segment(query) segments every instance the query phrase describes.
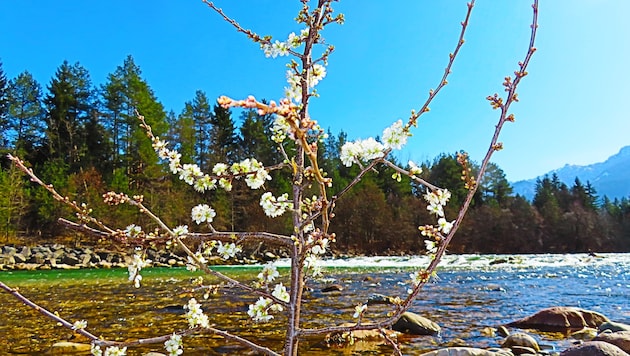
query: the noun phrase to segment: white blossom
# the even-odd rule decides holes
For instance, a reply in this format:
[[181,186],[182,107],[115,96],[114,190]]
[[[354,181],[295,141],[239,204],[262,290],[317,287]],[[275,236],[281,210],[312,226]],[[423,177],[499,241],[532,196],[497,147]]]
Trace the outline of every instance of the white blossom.
[[322,274],[322,269],[321,265],[320,260],[317,256],[313,254],[309,254],[305,259],[305,263],[304,264],[305,268],[311,272],[312,276],[316,277]]
[[165,341],[164,345],[165,349],[168,353],[168,356],[177,356],[183,354],[183,346],[182,339],[181,335],[177,335],[176,333],[172,334],[169,340]]
[[274,291],[272,293],[273,296],[285,302],[289,302],[290,298],[290,296],[285,286],[281,283],[279,283],[274,287]]
[[369,138],[364,140],[358,140],[354,142],[348,142],[343,145],[341,149],[340,158],[342,162],[345,166],[349,167],[358,160],[369,161],[383,156],[384,146],[373,138]]
[[142,230],[141,227],[134,224],[130,224],[132,225],[127,226],[125,230],[125,232],[126,236],[132,238],[136,237],[140,234]]
[[191,298],[187,304],[183,308],[188,310],[185,316],[189,324],[190,328],[193,328],[199,326],[206,328],[209,327],[209,321],[208,316],[204,314],[200,304],[196,300],[195,298]]
[[438,221],[438,230],[443,232],[444,234],[448,234],[451,230],[454,224],[454,221],[450,222],[449,222],[444,218],[439,218]]
[[314,64],[311,68],[309,75],[309,78],[308,83],[309,87],[313,87],[317,85],[326,75],[326,70],[324,66],[320,64]]
[[408,161],[409,171],[411,175],[420,175],[422,172],[422,168],[418,166],[417,165],[416,163],[410,160]]
[[129,281],[133,281],[135,287],[138,288],[140,287],[140,283],[142,279],[140,272],[142,268],[146,267],[150,265],[152,261],[150,260],[145,260],[140,253],[135,253],[132,258],[127,267],[128,267]]
[[78,320],[80,321],[75,321],[73,324],[72,330],[81,330],[86,328],[87,326],[87,321],[85,320]]
[[382,138],[385,148],[397,149],[401,149],[403,145],[407,143],[407,139],[410,135],[409,132],[405,130],[403,125],[402,120],[398,120],[391,126],[385,129],[383,132]]
[[253,304],[249,305],[248,311],[248,315],[256,322],[266,322],[272,319],[274,317],[268,313],[268,309],[273,300],[266,298],[261,297]]
[[357,318],[363,314],[367,308],[367,305],[365,304],[360,304],[356,306],[355,307],[353,317],[356,318]]
[[264,266],[262,270],[257,276],[258,280],[263,284],[267,284],[273,282],[273,280],[279,276],[279,273],[276,268],[272,263],[269,263]]
[[102,356],[103,354],[102,350],[101,350],[100,346],[98,346],[93,343],[91,345],[91,354],[94,356]]
[[227,173],[228,172],[228,168],[227,164],[223,163],[218,163],[213,167],[212,172],[216,175],[223,175]]
[[424,240],[425,247],[428,253],[431,254],[435,254],[437,251],[437,245],[435,241],[431,240]]
[[277,217],[285,213],[285,211],[291,207],[291,203],[288,199],[288,194],[286,193],[276,198],[271,192],[267,192],[262,195],[260,200],[260,204],[264,211],[267,216],[273,217]]
[[188,226],[186,225],[182,225],[178,226],[173,229],[173,233],[175,236],[176,237],[184,237],[189,233]]
[[271,129],[272,133],[272,140],[277,143],[280,143],[284,141],[290,131],[290,126],[285,117],[280,115],[276,115]]
[[126,355],[127,347],[120,348],[116,346],[109,346],[111,347],[107,347],[105,351],[103,356],[124,356]]
[[192,185],[194,184],[195,180],[203,176],[203,174],[200,169],[196,164],[184,164],[182,168],[179,172],[179,179],[185,181],[187,184]]
[[241,247],[237,245],[234,243],[229,243],[223,244],[223,243],[219,241],[218,244],[217,249],[217,253],[224,259],[228,259],[236,256],[236,254],[242,251]]
[[203,222],[211,223],[216,215],[216,211],[206,204],[200,204],[192,208],[191,214],[192,220],[199,224]]

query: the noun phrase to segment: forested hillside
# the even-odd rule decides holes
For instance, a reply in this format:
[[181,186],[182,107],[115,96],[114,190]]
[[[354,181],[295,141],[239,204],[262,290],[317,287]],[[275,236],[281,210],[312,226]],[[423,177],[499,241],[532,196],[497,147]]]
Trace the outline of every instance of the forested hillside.
[[[73,200],[87,203],[104,222],[121,228],[137,222],[149,223],[143,215],[128,207],[109,208],[102,201],[102,194],[110,190],[143,195],[145,203],[171,225],[188,223],[193,204],[205,199],[218,213],[214,225],[221,230],[248,231],[261,230],[290,233],[291,223],[287,218],[270,219],[261,210],[258,195],[236,181],[230,194],[220,189],[199,193],[169,173],[168,166],[160,163],[136,117],[136,112],[142,113],[156,134],[170,142],[182,155],[182,162],[197,163],[204,171],[212,170],[215,162],[232,162],[254,156],[266,166],[283,165],[282,155],[272,137],[273,116],[260,116],[255,110],[234,112],[219,106],[202,91],[197,91],[181,113],[168,112],[158,100],[132,57],[128,57],[100,84],[93,83],[87,69],[79,64],[62,63],[44,88],[28,71],[8,79],[0,66],[0,232],[1,237],[25,236],[42,241],[69,232],[61,230],[56,221],[58,217],[71,217],[72,213],[42,189],[30,183],[4,156],[9,153],[23,157],[42,179]],[[560,182],[556,176],[539,179],[532,203],[514,194],[500,167],[491,164],[476,196],[471,210],[450,247],[451,252],[499,252],[514,253],[539,252],[630,251],[630,202],[627,198],[611,200],[599,196],[591,184],[577,179],[571,186]],[[425,190],[387,168],[362,178],[358,186],[337,203],[331,229],[337,236],[336,251],[346,253],[382,254],[421,253],[425,247],[418,227],[433,221],[421,198]],[[453,220],[466,191],[460,176],[462,169],[453,152],[421,164],[424,178],[453,192],[446,216]],[[329,133],[320,155],[320,166],[335,182],[329,194],[334,195],[354,177],[358,168],[344,166],[339,159],[340,148],[346,140],[346,132]],[[290,183],[285,176],[274,170],[266,188],[289,193]]]

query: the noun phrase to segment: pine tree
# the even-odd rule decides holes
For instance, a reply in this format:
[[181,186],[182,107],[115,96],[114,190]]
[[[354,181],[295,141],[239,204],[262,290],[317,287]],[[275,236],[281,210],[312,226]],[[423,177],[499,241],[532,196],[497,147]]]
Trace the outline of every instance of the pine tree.
[[260,116],[254,109],[242,112],[241,117],[242,123],[240,129],[241,138],[240,143],[242,158],[246,158],[253,157],[267,165],[271,165],[277,162],[279,158],[275,147],[275,143],[271,138],[270,128],[273,118],[269,115]]
[[130,177],[129,183],[137,188],[149,184],[154,179],[163,174],[158,163],[158,159],[152,147],[152,143],[147,139],[144,131],[140,128],[136,113],[144,116],[147,123],[151,126],[154,133],[158,136],[166,134],[168,126],[164,109],[147,83],[141,76],[141,70],[135,63],[132,56],[128,56],[122,66],[117,67],[114,73],[108,75],[108,82],[102,87],[103,103],[107,129],[111,131],[112,144],[113,170],[120,169]]
[[8,105],[9,101],[8,97],[9,91],[9,85],[2,66],[2,62],[0,60],[0,131],[2,139],[0,142],[0,148],[7,148],[8,144],[7,125],[8,127]]
[[488,165],[482,180],[480,190],[482,191],[484,203],[488,203],[492,205],[497,205],[504,208],[508,202],[508,198],[512,193],[512,188],[508,181],[504,172],[499,166],[491,162]]
[[87,138],[85,134],[85,124],[94,108],[94,93],[88,71],[78,63],[71,65],[66,61],[57,69],[54,77],[48,87],[49,93],[45,99],[47,110],[46,120],[47,126],[46,138],[49,150],[49,156],[53,159],[60,159],[70,164],[70,169],[74,171],[80,166],[81,156],[84,152]]
[[193,105],[189,102],[187,102],[182,112],[171,128],[174,145],[173,147],[182,155],[181,160],[187,163],[196,162],[199,166],[199,161],[196,154],[195,149],[197,145]]
[[43,146],[43,140],[45,136],[45,130],[46,124],[44,120],[44,110],[42,100],[42,90],[40,85],[32,76],[29,72],[25,71],[9,82],[8,99],[8,117],[7,138],[12,137],[10,144],[12,148],[19,152],[23,151],[32,157],[33,152],[37,150]]
[[212,117],[211,106],[206,95],[203,91],[198,90],[195,94],[195,97],[190,104],[190,112],[194,127],[195,132],[194,141],[194,149],[196,161],[200,168],[205,171],[209,170],[211,167],[209,146],[210,142],[210,135],[212,128]]
[[213,108],[213,113],[210,121],[212,126],[210,132],[209,140],[210,144],[210,150],[214,163],[219,162],[230,163],[235,161],[239,157],[238,137],[236,131],[234,120],[232,119],[230,110],[215,104]]

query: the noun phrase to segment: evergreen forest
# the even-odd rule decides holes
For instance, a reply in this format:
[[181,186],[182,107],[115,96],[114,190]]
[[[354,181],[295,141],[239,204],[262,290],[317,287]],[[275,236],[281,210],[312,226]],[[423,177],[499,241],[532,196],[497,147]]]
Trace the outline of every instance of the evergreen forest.
[[[218,211],[214,223],[217,229],[229,231],[265,231],[291,234],[290,216],[269,219],[259,205],[260,191],[250,191],[241,181],[235,181],[232,191],[215,190],[199,193],[173,175],[158,159],[136,116],[137,111],[144,116],[155,134],[169,141],[182,155],[182,162],[195,163],[208,172],[216,162],[234,162],[253,156],[267,166],[281,164],[283,159],[271,137],[272,116],[258,114],[255,110],[235,112],[220,107],[202,91],[197,91],[180,113],[166,110],[142,75],[140,68],[129,55],[100,85],[93,84],[88,70],[78,63],[63,62],[44,88],[28,71],[8,79],[0,63],[0,242],[19,237],[41,243],[74,233],[64,229],[56,222],[59,217],[72,218],[73,212],[54,200],[48,192],[30,182],[6,157],[8,153],[22,157],[44,181],[72,200],[86,203],[94,210],[93,214],[107,224],[121,228],[131,224],[150,224],[147,218],[130,206],[109,207],[102,202],[102,195],[109,190],[131,195],[143,195],[145,203],[169,225],[189,224],[191,207],[203,201]],[[575,181],[570,187],[553,176],[538,179],[535,196],[531,202],[514,193],[501,167],[490,164],[467,216],[449,248],[450,253],[630,252],[630,199],[612,199],[598,194],[589,182]],[[336,203],[331,231],[336,233],[335,254],[415,254],[424,252],[424,243],[418,227],[433,222],[422,196],[426,190],[388,168],[381,168],[364,177],[357,186]],[[452,192],[452,198],[446,209],[446,217],[454,219],[467,191],[461,178],[462,169],[454,153],[445,153],[421,165],[423,178]],[[327,139],[319,147],[320,166],[334,181],[330,194],[334,195],[356,176],[359,168],[343,166],[339,157],[340,149],[348,137],[346,132],[334,133],[329,130]],[[290,174],[275,169],[265,188],[281,193],[290,191]]]

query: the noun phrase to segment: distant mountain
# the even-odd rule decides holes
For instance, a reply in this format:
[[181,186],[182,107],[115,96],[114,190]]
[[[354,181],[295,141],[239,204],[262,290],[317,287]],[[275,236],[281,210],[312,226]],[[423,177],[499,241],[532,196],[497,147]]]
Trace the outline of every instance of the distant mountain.
[[[561,168],[551,171],[546,174],[550,177],[554,173],[558,176],[559,180],[571,187],[574,183],[575,177],[579,178],[584,185],[588,180],[596,190],[599,197],[608,196],[611,200],[615,198],[630,197],[630,146],[625,146],[618,153],[610,157],[604,162],[583,166],[568,164]],[[545,177],[543,175],[532,179],[519,181],[512,183],[514,193],[522,195],[531,201],[535,194],[536,179]]]

